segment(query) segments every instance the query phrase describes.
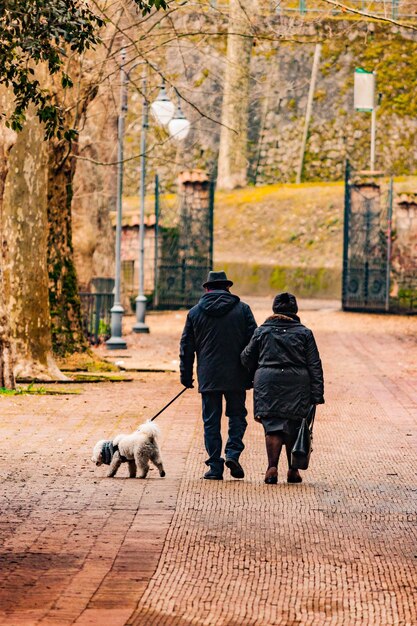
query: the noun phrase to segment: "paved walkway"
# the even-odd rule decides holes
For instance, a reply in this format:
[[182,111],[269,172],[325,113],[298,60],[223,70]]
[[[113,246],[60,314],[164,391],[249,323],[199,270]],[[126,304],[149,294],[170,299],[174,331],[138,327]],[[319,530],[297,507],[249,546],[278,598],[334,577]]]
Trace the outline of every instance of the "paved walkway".
[[[262,428],[250,419],[243,462],[247,475],[244,481],[226,480],[221,483],[201,481],[204,458],[198,393],[189,391],[158,420],[163,431],[162,452],[168,476],[161,480],[154,470],[145,481],[126,479],[124,467],[116,479],[107,479],[89,460],[91,447],[97,439],[131,429],[151,415],[179,389],[176,372],[136,373],[134,382],[81,385],[79,396],[21,396],[0,398],[1,415],[0,624],[10,626],[60,625],[139,626],[257,626],[334,625],[413,626],[417,623],[416,564],[416,511],[417,319],[344,314],[320,304],[322,310],[301,312],[304,322],[314,330],[323,359],[326,378],[326,405],[320,408],[316,425],[312,463],[302,485],[286,485],[283,458],[277,486],[264,485],[265,456]],[[184,313],[149,316],[152,335],[132,337],[125,358],[138,359],[138,349],[145,360],[175,361]],[[254,301],[254,310],[259,323],[267,314],[264,301]]]

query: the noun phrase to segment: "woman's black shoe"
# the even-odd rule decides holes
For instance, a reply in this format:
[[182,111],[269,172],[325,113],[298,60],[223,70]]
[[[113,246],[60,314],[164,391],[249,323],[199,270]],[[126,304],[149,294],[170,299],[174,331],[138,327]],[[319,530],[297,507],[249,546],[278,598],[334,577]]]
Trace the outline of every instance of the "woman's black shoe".
[[264,482],[267,484],[277,484],[278,480],[277,469],[276,467],[271,467],[266,471]]
[[300,483],[302,482],[302,478],[297,469],[291,469],[289,470],[288,471],[287,478],[287,482],[290,483]]

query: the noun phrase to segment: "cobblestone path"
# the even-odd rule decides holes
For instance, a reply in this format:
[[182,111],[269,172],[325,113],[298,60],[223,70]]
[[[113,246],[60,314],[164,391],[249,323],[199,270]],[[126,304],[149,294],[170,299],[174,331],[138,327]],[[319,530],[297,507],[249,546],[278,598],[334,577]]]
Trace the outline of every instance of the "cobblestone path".
[[[159,408],[179,388],[176,373],[139,373],[132,383],[85,385],[81,394],[72,396],[20,396],[0,399],[1,416],[0,624],[10,626],[54,625],[147,626],[271,626],[280,625],[415,626],[417,619],[416,471],[417,361],[415,333],[417,319],[349,315],[330,310],[304,312],[303,321],[314,330],[324,364],[326,380],[326,405],[319,407],[311,466],[301,485],[287,485],[284,458],[279,467],[279,485],[264,485],[265,456],[262,428],[250,418],[242,464],[247,472],[244,482],[227,478],[221,483],[200,480],[204,467],[199,397],[195,390],[188,392],[157,420],[163,432],[161,448],[168,476],[161,480],[154,470],[146,481],[126,479],[126,467],[112,481],[88,461],[96,439],[132,429]],[[152,340],[174,352],[184,318],[183,313],[150,318],[153,334],[137,339],[131,350],[152,351]],[[254,303],[259,323],[268,315],[263,302]]]

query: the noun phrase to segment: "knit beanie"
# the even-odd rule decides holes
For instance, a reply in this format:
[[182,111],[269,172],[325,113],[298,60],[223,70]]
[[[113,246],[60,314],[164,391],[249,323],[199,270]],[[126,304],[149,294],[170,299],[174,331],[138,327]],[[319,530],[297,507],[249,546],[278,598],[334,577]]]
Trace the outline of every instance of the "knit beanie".
[[274,313],[278,314],[287,312],[290,313],[298,313],[298,307],[296,299],[294,295],[287,292],[282,292],[284,293],[277,294],[274,299],[272,308]]

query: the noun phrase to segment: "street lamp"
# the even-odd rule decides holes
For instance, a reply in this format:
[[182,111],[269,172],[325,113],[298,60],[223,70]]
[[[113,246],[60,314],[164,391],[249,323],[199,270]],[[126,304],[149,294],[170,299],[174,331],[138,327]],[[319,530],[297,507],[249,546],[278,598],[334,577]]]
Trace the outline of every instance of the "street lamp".
[[151,105],[151,110],[159,124],[163,125],[167,125],[170,121],[174,115],[175,110],[175,106],[168,97],[165,86],[165,81],[163,80],[158,96],[155,100]]
[[117,164],[117,211],[115,253],[115,273],[114,304],[111,310],[111,337],[106,342],[107,348],[111,350],[122,349],[128,348],[122,337],[122,319],[124,311],[121,301],[121,243],[122,221],[123,168],[123,143],[125,123],[125,118],[127,110],[127,87],[128,75],[124,69],[124,64],[126,56],[126,51],[122,48],[121,57],[121,88],[120,95],[121,107],[118,118],[118,141]]
[[[148,113],[149,107],[146,95],[146,73],[144,73],[142,79],[142,91],[143,95],[141,141],[140,180],[140,213],[139,236],[139,288],[138,295],[136,299],[136,322],[133,327],[133,331],[137,333],[149,333],[149,328],[145,322],[147,300],[144,291],[144,256],[145,226],[144,222],[145,208],[146,182],[146,136],[148,125]],[[171,137],[180,140],[185,139],[190,129],[190,123],[185,117],[181,109],[179,96],[177,110],[175,112],[175,106],[169,99],[163,82],[156,100],[151,105],[151,109],[158,122],[162,125],[167,126]]]
[[[130,74],[142,61],[134,64],[127,72],[125,68],[126,52],[123,48],[121,54],[121,81],[120,96],[121,106],[118,119],[117,194],[117,210],[115,248],[115,273],[114,304],[111,310],[111,338],[105,342],[109,350],[126,349],[127,345],[122,336],[122,320],[124,309],[121,303],[121,245],[122,223],[123,171],[123,146],[125,127],[125,120],[128,102],[128,94],[127,90]],[[144,294],[144,241],[145,231],[144,218],[145,210],[146,156],[146,133],[148,126],[148,101],[146,97],[146,70],[142,77],[143,106],[142,111],[140,174],[140,215],[139,238],[139,291],[136,301],[136,323],[132,329],[136,332],[150,332],[145,322],[146,306],[146,298]],[[181,111],[179,99],[177,110],[175,114],[175,106],[169,99],[163,82],[156,100],[151,105],[151,109],[159,123],[164,126],[173,121],[174,125],[170,131],[170,135],[178,139],[184,139],[189,132],[190,124]]]
[[175,114],[172,118],[168,123],[168,128],[171,136],[177,140],[181,140],[185,139],[189,132],[190,128],[190,123],[185,117],[182,111],[179,96],[177,109]]

